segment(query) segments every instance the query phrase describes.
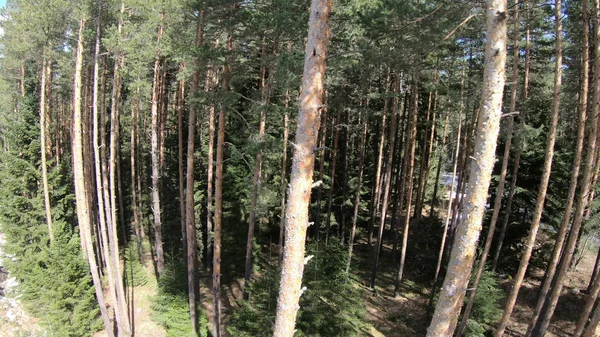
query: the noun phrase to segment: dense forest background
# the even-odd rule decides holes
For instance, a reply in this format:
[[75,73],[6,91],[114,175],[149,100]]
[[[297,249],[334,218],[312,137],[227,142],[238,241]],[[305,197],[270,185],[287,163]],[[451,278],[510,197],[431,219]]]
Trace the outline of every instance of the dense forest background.
[[[295,170],[291,169],[303,135],[314,136],[310,176],[307,230],[298,315],[291,318],[297,336],[422,336],[432,321],[428,336],[555,335],[596,336],[600,314],[595,305],[600,289],[599,264],[580,267],[595,258],[599,244],[597,183],[600,171],[598,119],[600,96],[600,1],[516,1],[384,0],[268,0],[253,1],[205,0],[9,0],[1,11],[0,64],[0,233],[4,239],[2,264],[19,283],[14,291],[45,333],[52,336],[131,335],[206,336],[271,336],[288,287],[280,287],[281,267],[299,246],[283,244],[297,227],[289,227]],[[307,73],[311,57],[322,57],[323,93],[312,130],[295,133],[302,126]],[[448,292],[460,292],[447,333],[434,332]],[[160,332],[143,330],[137,303],[144,300]],[[472,201],[479,192],[486,199],[482,221],[471,224]],[[490,189],[469,184],[479,176],[479,167],[493,170]],[[473,229],[477,249],[459,259],[457,253],[470,239],[461,228]],[[489,121],[493,161],[478,152]],[[500,92],[496,120],[487,117],[492,85]],[[567,323],[555,324],[554,312],[575,311]],[[455,291],[446,286],[456,276],[470,285]],[[527,314],[511,315],[527,296]],[[498,65],[500,82],[491,82],[491,65]],[[316,40],[326,46],[324,55],[310,44]],[[576,289],[568,283],[575,277],[586,281]],[[459,276],[453,267],[466,262]],[[488,47],[499,41],[504,48]]]

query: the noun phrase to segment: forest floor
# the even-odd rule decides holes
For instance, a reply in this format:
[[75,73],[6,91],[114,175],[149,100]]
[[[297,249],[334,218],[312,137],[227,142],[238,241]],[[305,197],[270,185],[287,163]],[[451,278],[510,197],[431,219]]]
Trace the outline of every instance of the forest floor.
[[[400,296],[396,298],[393,295],[395,275],[397,271],[397,264],[392,264],[389,256],[380,260],[375,292],[368,287],[371,274],[372,257],[372,247],[364,240],[358,242],[355,247],[356,257],[353,261],[355,274],[364,290],[364,301],[367,312],[366,320],[370,325],[370,330],[365,332],[364,336],[381,337],[414,337],[425,336],[430,319],[427,315],[427,309],[431,288],[423,275],[415,274],[416,266],[408,264],[406,268],[412,270],[411,274],[407,275],[401,285]],[[586,295],[584,291],[587,286],[595,260],[595,252],[587,251],[577,270],[569,272],[568,279],[546,337],[564,337],[572,335],[581,308],[585,302]],[[524,282],[509,326],[505,336],[524,336],[537,300],[537,290],[543,278],[543,271],[538,269],[533,271]],[[236,279],[224,286],[221,295],[223,324],[226,328],[228,319],[235,309],[239,307],[242,296],[243,279]],[[209,326],[211,329],[214,309],[211,291],[211,277],[205,273],[201,280],[201,296],[203,300],[203,307],[209,320]],[[512,281],[507,280],[500,285],[507,295]],[[384,255],[390,255],[391,247],[384,244]],[[225,331],[223,336],[230,336]]]

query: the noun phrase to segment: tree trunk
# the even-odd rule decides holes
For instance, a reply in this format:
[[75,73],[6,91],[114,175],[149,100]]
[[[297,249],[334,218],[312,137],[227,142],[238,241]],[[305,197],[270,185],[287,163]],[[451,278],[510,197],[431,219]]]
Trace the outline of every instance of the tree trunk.
[[[503,223],[498,238],[491,269],[492,273],[496,270],[507,227],[509,223],[512,210],[512,205],[514,197],[520,162],[522,151],[522,145],[519,145],[513,163],[513,168],[510,188],[505,208]],[[527,101],[528,97],[531,61],[530,42],[530,30],[528,27],[526,30],[525,58],[524,73],[524,84],[522,94],[522,99],[523,103]],[[521,111],[520,117],[522,126],[524,124],[525,116],[525,111]],[[524,0],[524,4],[526,14],[528,9],[528,0]],[[527,15],[527,20],[529,19],[529,15]]]
[[86,252],[98,303],[103,320],[106,333],[109,337],[114,337],[113,328],[104,299],[104,295],[96,261],[96,257],[92,255],[94,250],[92,245],[91,236],[91,226],[89,212],[89,201],[85,188],[82,129],[81,94],[82,83],[83,45],[85,20],[81,19],[79,23],[79,35],[77,45],[75,75],[74,75],[73,112],[73,167],[77,216],[81,238],[82,250]]
[[[197,305],[199,291],[197,277],[197,259],[196,229],[195,216],[194,183],[194,165],[195,143],[196,117],[197,111],[195,103],[190,105],[188,120],[188,130],[186,180],[186,195],[185,206],[186,212],[185,216],[186,222],[186,252],[188,284],[188,295],[191,324],[194,332],[198,332]],[[195,44],[196,50],[202,47],[204,36],[204,26],[205,10],[200,10],[197,22]],[[191,90],[192,95],[197,95],[199,91],[201,61],[196,57]]]
[[532,252],[539,227],[542,214],[551,171],[557,127],[559,115],[560,95],[562,79],[562,23],[561,0],[557,0],[555,7],[556,24],[555,22],[556,38],[555,71],[553,101],[552,108],[552,120],[549,130],[544,164],[542,172],[542,176],[530,231],[526,242],[524,246],[520,264],[511,291],[507,300],[502,318],[499,323],[496,335],[498,337],[502,336],[505,330],[513,310]]
[[[319,181],[316,193],[316,209],[314,235],[318,242],[320,236],[322,205],[323,184],[325,169],[326,150],[327,136],[327,109],[326,107],[322,109],[320,125],[320,136],[319,146],[320,150],[319,161]],[[326,91],[325,92],[325,96],[327,96]],[[322,105],[326,105],[326,103]]]
[[348,112],[346,115],[346,124],[344,127],[345,131],[344,136],[344,148],[343,167],[342,190],[342,200],[340,204],[341,221],[338,227],[338,233],[340,237],[340,244],[343,245],[345,241],[346,229],[346,202],[348,191],[348,168],[350,145],[350,115]]
[[395,141],[395,136],[397,127],[399,104],[399,100],[397,96],[399,92],[399,83],[400,79],[396,77],[394,84],[394,92],[393,115],[391,121],[388,138],[389,140],[388,152],[386,169],[384,173],[385,182],[383,188],[382,204],[380,221],[376,245],[374,246],[373,253],[373,263],[370,283],[370,287],[375,291],[375,283],[377,275],[377,271],[383,239],[383,233],[385,228],[386,216],[389,201],[389,197],[392,181],[392,172],[393,166],[392,162],[394,157]]
[[53,227],[48,180],[47,175],[46,144],[46,136],[47,128],[46,115],[47,114],[46,107],[46,79],[51,76],[49,64],[50,62],[44,53],[42,64],[41,84],[40,93],[40,142],[41,164],[42,178],[44,197],[45,212],[48,229],[48,233],[51,245],[54,242]]
[[[160,185],[160,161],[159,134],[160,130],[159,119],[159,111],[160,77],[161,71],[160,66],[161,60],[160,51],[157,51],[154,63],[154,74],[152,90],[151,119],[152,126],[151,133],[152,189],[152,208],[154,220],[154,246],[156,254],[156,269],[160,277],[164,270],[164,258],[162,234],[161,208],[159,187]],[[161,22],[158,29],[157,42],[158,44],[162,37],[163,29],[162,18],[164,14],[161,17]]]
[[[221,235],[222,219],[223,171],[225,136],[225,104],[221,103],[219,114],[219,122],[216,159],[215,186],[215,205],[214,228],[214,242],[213,265],[213,286],[212,290],[214,305],[214,337],[221,337],[221,312],[220,291],[221,257]],[[231,58],[229,55],[223,68],[222,81],[222,90],[226,93],[229,89],[229,79],[231,72]],[[232,51],[232,37],[229,33],[227,43],[227,50]]]
[[[215,108],[213,103],[208,109],[208,135],[207,158],[207,196],[206,209],[207,213],[206,228],[206,267],[207,271],[210,270],[210,260],[212,256],[212,250],[213,246],[212,242],[213,236],[213,184],[214,176],[213,178],[214,155],[215,121]],[[211,77],[216,70],[208,70],[207,77],[206,86],[205,90],[209,88],[208,84],[215,85],[211,79],[209,79],[209,72]]]
[[[542,287],[538,296],[538,300],[530,322],[526,336],[531,336],[532,330],[535,326],[544,305],[552,283],[559,262],[566,237],[570,226],[571,214],[578,182],[583,149],[583,144],[585,136],[585,127],[587,115],[589,83],[589,22],[587,4],[587,0],[583,2],[583,36],[581,64],[581,82],[578,112],[578,122],[577,135],[573,165],[571,173],[570,184],[564,213],[550,261],[546,270],[544,281]],[[586,307],[581,317],[587,317],[592,309]],[[583,326],[578,325],[576,335],[583,331]]]
[[[543,336],[547,329],[561,294],[567,272],[576,247],[578,235],[581,228],[588,199],[591,187],[591,182],[595,164],[594,155],[598,131],[598,116],[600,96],[600,85],[598,84],[600,80],[600,26],[595,24],[594,31],[594,61],[593,78],[591,82],[594,86],[591,116],[591,125],[588,137],[588,146],[581,188],[576,198],[576,206],[574,218],[571,227],[570,234],[563,252],[558,271],[555,277],[552,289],[545,305],[545,310],[541,312],[537,322],[532,329],[531,336]],[[600,16],[600,5],[598,0],[594,0],[594,17]],[[556,6],[557,8],[556,15],[563,15],[560,11],[560,0],[557,0]],[[560,20],[557,20],[557,32],[561,25]],[[557,45],[557,55],[561,49]]]
[[[433,193],[430,206],[430,211],[429,213],[430,217],[434,215],[435,210],[434,209],[437,199],[437,194],[439,186],[439,180],[442,164],[442,155],[443,149],[446,144],[446,135],[447,131],[449,114],[447,112],[446,114],[443,133],[440,153],[438,157],[438,164],[436,172],[436,176],[435,180]],[[459,140],[457,140],[458,145]],[[456,163],[456,158],[455,161]]]
[[471,172],[469,180],[469,194],[466,198],[459,225],[456,234],[458,238],[453,246],[447,272],[432,320],[427,332],[428,337],[441,336],[452,336],[454,332],[465,294],[476,250],[487,199],[487,195],[494,163],[496,144],[502,110],[502,99],[505,80],[506,47],[508,15],[506,0],[487,0],[487,30],[484,77],[482,87],[482,109],[478,124],[474,147],[474,158],[471,164]]
[[[185,79],[182,78],[179,82],[177,94],[177,119],[178,141],[178,167],[179,189],[180,220],[182,239],[182,244],[183,254],[187,259],[187,246],[188,242],[186,233],[187,229],[186,222],[186,206],[185,208],[186,197],[185,188],[187,183],[185,174],[184,159],[184,144],[183,140],[184,120],[183,114],[184,110],[185,94]],[[183,75],[185,68],[183,61],[180,65],[180,74]],[[133,122],[132,124],[132,130],[134,129]]]
[[416,65],[417,69],[413,77],[413,83],[412,106],[408,128],[409,132],[407,135],[406,149],[405,156],[408,156],[407,161],[406,184],[404,188],[407,190],[406,195],[406,214],[404,219],[403,236],[399,267],[395,280],[394,298],[395,297],[399,296],[400,285],[403,278],[408,240],[411,213],[411,209],[413,190],[413,185],[414,163],[416,143],[418,109],[419,99],[418,101],[419,80],[420,74],[419,65]]
[[[499,180],[495,198],[493,210],[483,250],[479,259],[479,263],[475,277],[470,288],[471,290],[467,303],[464,309],[461,321],[456,333],[458,337],[462,336],[465,329],[472,310],[480,281],[483,274],[494,236],[504,193],[506,177],[510,155],[514,125],[514,118],[510,116],[507,123],[506,130],[506,139],[504,147],[503,157]],[[519,32],[519,19],[518,0],[517,0],[514,9],[514,36],[512,77],[511,96],[509,113],[515,112],[516,108],[518,86],[519,46],[520,41]]]
[[588,284],[588,286],[585,293],[589,293],[599,274],[600,268],[600,248],[597,253],[594,268]]
[[[371,204],[371,215],[369,227],[369,235],[368,242],[371,246],[373,239],[374,228],[378,209],[380,195],[381,193],[380,188],[381,174],[383,159],[383,153],[385,141],[386,119],[388,104],[387,95],[384,101],[384,106],[381,119],[381,125],[380,130],[381,134],[379,142],[377,165],[375,179],[375,184],[374,186]],[[390,69],[388,65],[386,79],[386,95],[389,94],[390,80]]]
[[137,176],[139,173],[138,164],[136,160],[136,152],[137,126],[138,120],[137,116],[139,112],[139,96],[136,96],[131,105],[131,134],[130,141],[131,145],[130,147],[131,177],[131,185],[132,207],[134,222],[134,228],[138,252],[140,263],[144,264],[144,258],[142,242],[142,226],[140,216],[140,208],[138,207],[137,188]]
[[285,216],[286,194],[287,181],[286,177],[287,167],[287,153],[289,134],[289,114],[288,110],[289,100],[289,90],[286,90],[285,98],[284,117],[283,144],[282,164],[281,173],[281,207],[280,222],[279,245],[279,257],[278,261],[280,266],[283,260],[285,228]]
[[317,133],[321,110],[324,87],[327,46],[329,38],[329,16],[331,9],[331,0],[312,0],[307,44],[306,48],[303,77],[295,145],[290,181],[286,214],[286,226],[284,254],[274,330],[274,337],[293,337],[301,290],[301,282],[304,268],[305,242],[308,223],[308,209],[312,185],[314,166],[314,151],[317,141]]

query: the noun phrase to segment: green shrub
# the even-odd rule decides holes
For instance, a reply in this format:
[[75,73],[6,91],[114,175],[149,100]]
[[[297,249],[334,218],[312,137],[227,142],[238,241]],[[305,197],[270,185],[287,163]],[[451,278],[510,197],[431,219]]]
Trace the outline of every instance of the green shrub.
[[478,288],[470,318],[467,322],[464,335],[466,337],[485,337],[485,333],[489,328],[490,325],[495,323],[500,317],[502,313],[502,309],[500,302],[504,295],[503,291],[498,286],[498,281],[495,273],[486,270],[482,275]]
[[194,333],[190,321],[190,314],[189,310],[187,281],[186,266],[182,264],[171,261],[166,264],[164,272],[159,281],[158,293],[154,298],[151,306],[154,312],[152,319],[167,330],[167,337],[184,337],[199,336],[203,337],[208,336],[207,327],[208,322],[204,312],[198,310],[198,334]]
[[[332,238],[329,245],[310,243],[307,247],[307,256],[313,256],[306,265],[302,284],[305,289],[300,299],[300,309],[298,313],[296,336],[341,336],[348,337],[364,335],[361,331],[367,326],[364,320],[365,310],[362,301],[362,291],[354,280],[348,278],[345,272],[345,266],[347,259],[347,249],[335,243],[336,239]],[[279,268],[267,265],[263,267],[264,272],[258,279],[250,285],[250,301],[243,303],[240,309],[236,310],[228,327],[228,331],[232,336],[249,337],[271,336],[275,315],[279,281]]]
[[135,287],[140,286],[147,284],[148,280],[145,269],[144,268],[140,261],[136,238],[132,237],[126,249],[124,254],[125,266],[124,275],[123,275],[126,286],[131,286]]

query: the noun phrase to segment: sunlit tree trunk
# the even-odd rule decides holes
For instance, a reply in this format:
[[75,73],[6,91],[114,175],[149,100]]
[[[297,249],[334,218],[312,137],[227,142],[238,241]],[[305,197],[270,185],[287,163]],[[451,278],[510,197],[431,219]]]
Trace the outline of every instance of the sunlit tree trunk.
[[[504,149],[501,169],[490,223],[482,252],[480,256],[477,271],[470,288],[470,292],[467,303],[463,311],[461,322],[455,335],[462,336],[465,329],[472,310],[480,281],[483,274],[492,243],[495,234],[497,222],[502,204],[503,197],[512,141],[514,122],[512,114],[508,119],[506,127],[506,140],[504,145]],[[512,79],[509,113],[513,113],[516,109],[518,85],[519,65],[519,54],[520,50],[519,45],[520,41],[519,30],[519,16],[518,1],[516,1],[514,8],[514,27]]]
[[[539,294],[538,299],[526,336],[530,336],[544,305],[552,283],[558,265],[565,240],[570,226],[571,214],[578,182],[584,142],[588,103],[589,79],[589,22],[587,4],[587,0],[583,2],[583,38],[581,54],[581,82],[578,112],[578,121],[577,136],[569,189],[562,221],[556,239],[552,255],[547,267],[543,284]],[[580,318],[587,318],[592,308],[586,305]],[[577,326],[575,335],[579,335],[583,330],[581,323]]]
[[[226,106],[222,101],[219,113],[218,120],[215,183],[215,203],[214,226],[214,237],[213,246],[214,248],[213,259],[212,289],[214,305],[214,337],[221,337],[221,303],[220,299],[221,267],[222,208],[223,186],[223,168],[225,145],[225,122]],[[229,55],[223,68],[221,87],[224,92],[229,91],[229,83],[231,72],[231,58]],[[232,37],[229,33],[227,41],[227,50],[232,51]]]
[[[197,104],[193,103],[189,107],[188,126],[187,159],[186,176],[186,198],[185,202],[186,236],[187,270],[188,282],[188,298],[191,322],[193,331],[198,332],[197,305],[199,290],[198,291],[197,268],[197,250],[196,235],[194,187],[194,166],[195,140]],[[200,10],[197,22],[196,30],[195,47],[198,49],[202,46],[204,37],[204,28],[205,10]],[[191,94],[196,96],[199,92],[201,64],[200,59],[196,59],[194,63],[194,68],[192,83]]]
[[[557,272],[554,279],[552,288],[536,324],[532,328],[531,336],[543,336],[546,332],[561,294],[568,269],[576,247],[579,232],[580,232],[588,200],[591,187],[591,182],[595,164],[594,153],[597,145],[596,143],[598,131],[598,117],[600,97],[600,25],[594,25],[594,60],[593,77],[591,81],[594,87],[591,114],[589,119],[591,123],[588,136],[588,146],[585,159],[585,164],[581,186],[579,192],[576,197],[576,203],[575,212],[568,239],[564,248]],[[600,16],[600,4],[598,0],[594,0],[594,17]],[[560,0],[557,0],[557,8],[556,15],[560,18],[562,14],[558,9],[560,9]],[[559,19],[557,27],[561,24]],[[581,316],[589,315],[589,310],[587,315],[585,313]],[[584,309],[588,310],[589,304]],[[561,49],[557,47],[557,53]]]
[[49,65],[49,61],[44,53],[42,64],[40,95],[40,142],[41,164],[42,178],[44,198],[44,202],[46,219],[50,244],[52,244],[54,240],[52,215],[51,210],[50,197],[47,174],[46,145],[47,122],[46,121],[47,108],[46,87],[46,79],[51,75]]
[[[540,186],[529,234],[525,244],[523,250],[518,271],[509,295],[506,302],[503,315],[499,323],[496,335],[498,337],[502,336],[505,330],[512,313],[533,250],[543,210],[548,185],[551,172],[559,114],[560,97],[562,78],[562,23],[561,0],[557,0],[555,6],[556,53],[555,56],[555,67],[554,88],[552,110],[552,118],[548,134],[546,151]],[[537,335],[534,331],[533,335]]]
[[83,150],[81,100],[83,56],[83,47],[85,19],[79,20],[79,30],[75,66],[74,82],[73,103],[73,167],[75,191],[76,204],[78,223],[81,236],[81,240],[82,250],[86,252],[98,303],[107,336],[114,337],[113,328],[104,299],[104,295],[96,261],[96,257],[92,255],[94,250],[92,246],[91,235],[91,226],[89,212],[89,201],[87,196],[85,184]]
[[301,284],[304,267],[306,231],[308,224],[308,209],[313,180],[315,149],[317,143],[318,129],[323,100],[327,46],[329,38],[329,16],[331,9],[331,0],[312,0],[311,6],[308,37],[305,55],[304,69],[301,94],[299,102],[298,125],[291,173],[286,216],[285,244],[274,330],[274,337],[292,337],[295,331],[295,324],[301,292]]
[[[156,264],[156,269],[161,276],[164,269],[164,258],[162,232],[161,205],[160,198],[160,146],[159,134],[160,130],[159,119],[159,107],[161,64],[160,52],[157,52],[154,63],[154,74],[152,90],[151,119],[152,124],[151,131],[151,159],[152,163],[151,167],[152,173],[152,208],[154,220],[154,244]],[[162,39],[163,29],[162,21],[158,28],[157,43]]]
[[374,291],[382,245],[384,228],[385,228],[387,210],[390,197],[390,193],[392,182],[392,172],[393,166],[392,162],[394,157],[395,137],[398,119],[399,99],[397,96],[399,92],[399,83],[400,79],[396,77],[394,85],[394,92],[395,96],[393,106],[393,113],[388,136],[389,142],[386,169],[384,173],[384,178],[381,214],[376,243],[373,249],[373,261],[370,284],[370,286]]
[[471,173],[469,179],[469,194],[465,199],[465,203],[461,216],[462,220],[458,226],[456,234],[458,239],[453,245],[447,272],[432,320],[427,332],[428,337],[438,336],[443,337],[452,336],[454,332],[467,287],[480,233],[494,162],[495,153],[502,109],[502,102],[505,78],[506,49],[508,16],[506,0],[488,0],[486,4],[487,24],[484,76],[482,87],[482,108],[478,123],[474,147],[474,158],[471,163]]
[[279,259],[278,259],[280,266],[283,260],[285,228],[285,216],[286,194],[287,181],[286,177],[287,167],[287,154],[289,134],[289,90],[286,90],[284,111],[283,142],[282,164],[281,173],[281,205],[280,222],[279,245]]

